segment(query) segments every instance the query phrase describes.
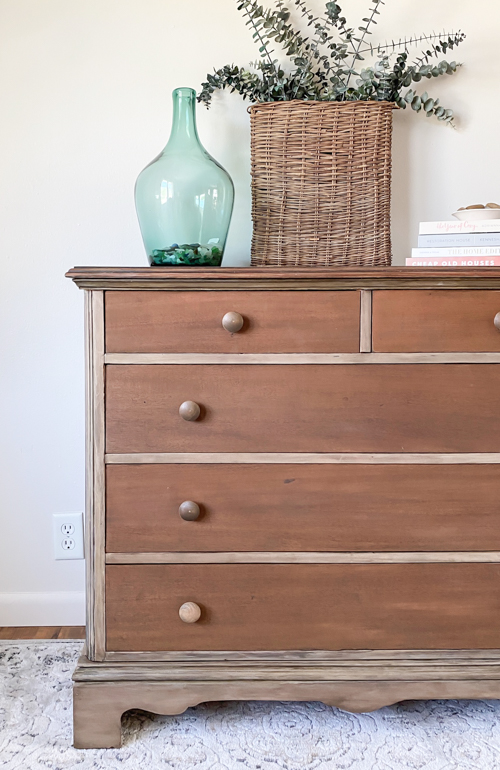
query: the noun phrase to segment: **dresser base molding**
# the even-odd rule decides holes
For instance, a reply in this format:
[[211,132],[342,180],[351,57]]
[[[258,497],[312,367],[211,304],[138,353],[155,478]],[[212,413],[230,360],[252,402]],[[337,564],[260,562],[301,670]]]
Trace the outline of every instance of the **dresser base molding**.
[[332,657],[327,661],[311,661],[305,665],[303,659],[271,663],[242,661],[228,663],[215,657],[203,663],[184,662],[172,663],[151,662],[137,663],[92,663],[85,657],[81,658],[74,674],[74,744],[76,748],[116,748],[121,746],[121,715],[129,709],[139,709],[163,715],[181,715],[187,708],[209,701],[249,700],[318,701],[355,713],[368,712],[403,700],[426,699],[500,699],[500,651],[403,651],[353,652],[329,653]]

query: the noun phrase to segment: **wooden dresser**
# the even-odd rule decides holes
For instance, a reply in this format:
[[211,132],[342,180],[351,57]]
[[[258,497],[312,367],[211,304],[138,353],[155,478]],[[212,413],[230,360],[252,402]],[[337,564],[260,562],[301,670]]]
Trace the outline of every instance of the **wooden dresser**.
[[73,679],[76,747],[119,747],[121,713],[133,707],[173,715],[203,701],[243,699],[318,700],[352,711],[367,711],[408,698],[500,698],[500,269],[217,269],[75,268],[67,274],[85,291],[87,356],[87,643]]

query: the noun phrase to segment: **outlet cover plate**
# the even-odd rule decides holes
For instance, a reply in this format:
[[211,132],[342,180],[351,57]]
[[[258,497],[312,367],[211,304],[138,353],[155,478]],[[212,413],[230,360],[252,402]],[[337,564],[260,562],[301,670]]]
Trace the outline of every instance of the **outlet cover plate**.
[[53,530],[54,556],[56,560],[71,560],[84,558],[83,537],[83,512],[68,512],[66,513],[53,513]]

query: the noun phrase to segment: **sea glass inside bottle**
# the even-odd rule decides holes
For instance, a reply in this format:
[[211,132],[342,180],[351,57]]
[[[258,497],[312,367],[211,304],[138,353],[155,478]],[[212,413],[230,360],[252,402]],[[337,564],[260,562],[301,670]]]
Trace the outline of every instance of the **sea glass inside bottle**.
[[135,190],[136,208],[142,236],[150,265],[194,265],[217,266],[221,264],[232,212],[234,197],[234,187],[230,176],[208,153],[200,143],[196,125],[196,92],[190,88],[178,88],[173,91],[173,120],[170,138],[162,153],[142,171],[137,180]]

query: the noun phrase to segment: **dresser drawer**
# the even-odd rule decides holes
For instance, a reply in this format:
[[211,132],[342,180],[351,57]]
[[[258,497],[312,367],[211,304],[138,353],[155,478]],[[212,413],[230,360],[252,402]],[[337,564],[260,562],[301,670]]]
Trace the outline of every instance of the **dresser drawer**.
[[[292,551],[434,551],[500,550],[500,509],[498,503],[500,484],[500,465],[379,465],[221,464],[109,465],[106,472],[107,551],[113,553],[151,552]],[[201,512],[196,520],[183,520],[179,514],[179,505],[187,500],[196,502]]]
[[[500,368],[495,364],[401,365],[340,365],[115,365],[107,366],[106,387],[106,444],[108,453],[196,452],[500,452]],[[191,423],[179,417],[179,405],[188,399],[201,405],[201,418]]]
[[[456,649],[497,648],[500,635],[500,564],[288,565],[233,565],[116,565],[107,567],[106,590],[107,645],[109,651],[372,649]],[[177,612],[184,602],[196,602],[203,612],[198,623],[184,623]]]
[[500,352],[500,331],[494,326],[494,318],[500,311],[500,292],[491,290],[437,290],[431,291],[415,290],[373,291],[373,352]]
[[[106,353],[253,353],[358,352],[360,341],[360,291],[333,291],[305,292],[297,291],[175,292],[149,291],[119,292],[107,291],[105,297],[106,331]],[[245,322],[238,333],[229,333],[222,325],[222,320],[227,312],[238,312]]]

